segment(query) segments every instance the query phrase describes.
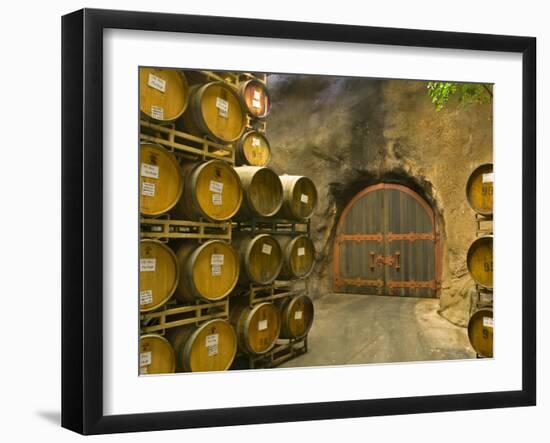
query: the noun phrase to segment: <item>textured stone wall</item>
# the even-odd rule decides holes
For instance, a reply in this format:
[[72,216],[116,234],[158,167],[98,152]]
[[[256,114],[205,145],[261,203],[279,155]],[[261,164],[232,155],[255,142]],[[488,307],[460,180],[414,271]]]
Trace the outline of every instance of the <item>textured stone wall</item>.
[[460,107],[454,102],[437,114],[427,95],[425,82],[328,77],[270,75],[268,81],[273,101],[272,112],[268,121],[268,134],[273,152],[271,166],[279,173],[307,175],[316,183],[319,194],[319,205],[312,221],[312,234],[317,250],[316,265],[312,280],[312,296],[332,291],[332,251],[335,226],[344,207],[355,194],[366,186],[380,181],[397,182],[407,185],[422,195],[435,208],[443,238],[443,283],[440,301],[442,316],[457,324],[466,325],[470,301],[469,292],[474,288],[467,272],[465,260],[467,250],[475,235],[474,214],[465,200],[465,185],[471,171],[481,163],[492,161],[492,108],[491,104]]

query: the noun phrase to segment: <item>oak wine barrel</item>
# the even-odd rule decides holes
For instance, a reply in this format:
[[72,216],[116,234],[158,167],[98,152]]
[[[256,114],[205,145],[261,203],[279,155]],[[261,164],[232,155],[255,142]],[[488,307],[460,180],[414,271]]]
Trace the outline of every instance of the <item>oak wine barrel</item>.
[[466,188],[466,195],[468,203],[474,211],[484,216],[491,216],[493,213],[493,185],[494,181],[493,164],[489,163],[480,166],[473,171],[468,180]]
[[179,267],[174,252],[170,248],[160,241],[147,239],[140,240],[140,263],[139,300],[140,312],[148,312],[157,309],[166,303],[171,297],[176,289],[179,278]]
[[470,275],[476,283],[486,288],[493,288],[493,235],[488,235],[477,238],[471,245],[467,254],[467,267]]
[[237,346],[236,334],[232,326],[227,320],[215,319],[199,325],[193,324],[167,330],[166,335],[174,349],[176,358],[176,372],[192,372],[223,371],[228,369],[232,364],[236,354]]
[[239,278],[239,257],[236,251],[229,243],[219,240],[211,240],[201,244],[193,242],[182,242],[177,251],[176,256],[180,271],[175,296],[180,302],[193,302],[198,300],[207,301],[217,301],[225,298],[235,287]]
[[302,176],[282,175],[280,177],[283,188],[283,196],[284,194],[283,204],[278,214],[279,217],[295,220],[305,220],[311,217],[317,205],[317,191],[315,185],[308,177]]
[[171,344],[163,336],[156,334],[147,334],[140,337],[139,371],[140,375],[175,373],[175,355]]
[[192,134],[202,137],[206,137],[223,144],[231,143],[239,139],[245,130],[246,120],[246,113],[236,90],[224,82],[213,82],[191,87],[189,105],[186,112],[178,123],[178,127]]
[[469,319],[468,328],[468,334],[469,340],[473,348],[480,355],[489,358],[493,358],[493,309],[490,307],[482,307],[474,312]]
[[163,214],[172,209],[180,199],[183,192],[183,183],[182,172],[178,162],[173,154],[161,146],[149,143],[142,143],[140,146],[140,211],[143,215],[150,216],[155,216]]
[[178,218],[194,220],[201,218],[215,222],[225,221],[233,217],[240,208],[243,199],[241,183],[239,177],[230,164],[220,160],[211,160],[206,162],[197,162],[185,163],[182,167],[185,191],[173,210],[174,215]]
[[240,179],[243,192],[243,199],[242,204],[236,218],[241,220],[253,217],[269,217],[275,215],[279,210],[283,203],[283,188],[279,176],[269,168],[253,166],[242,166],[234,168]]
[[243,134],[243,135],[238,141],[235,146],[235,159],[237,165],[266,166],[268,164],[271,157],[271,150],[269,142],[266,136],[258,131],[252,130]]
[[247,112],[254,118],[263,119],[269,115],[271,107],[271,100],[268,88],[263,82],[255,79],[250,79],[239,84],[239,93],[244,106]]
[[284,299],[279,304],[281,315],[281,328],[280,337],[287,339],[296,339],[301,338],[307,335],[312,325],[314,316],[314,309],[312,299],[304,294]]
[[175,120],[183,114],[187,107],[189,96],[189,87],[185,76],[182,71],[173,69],[151,68],[140,68],[140,78],[139,82],[140,100],[140,110],[143,115],[150,119],[161,122],[170,122]]
[[233,244],[240,256],[240,266],[239,285],[247,285],[251,283],[266,285],[271,283],[276,279],[280,272],[283,263],[282,250],[276,238],[268,234],[261,234],[253,236],[247,233],[234,233],[233,238]]
[[279,278],[281,280],[288,279],[288,280],[307,277],[312,272],[315,258],[315,250],[314,245],[311,239],[305,235],[300,235],[296,236],[277,236],[283,253],[283,264]]
[[230,320],[235,329],[239,348],[243,352],[254,355],[266,353],[274,346],[276,341],[279,336],[281,324],[279,309],[272,303],[264,302],[251,307],[247,305],[236,305],[231,311],[230,316]]

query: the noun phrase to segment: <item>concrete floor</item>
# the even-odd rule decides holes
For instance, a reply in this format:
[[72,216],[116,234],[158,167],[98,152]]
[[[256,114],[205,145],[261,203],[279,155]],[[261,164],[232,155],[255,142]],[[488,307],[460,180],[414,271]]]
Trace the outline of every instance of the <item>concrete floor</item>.
[[469,343],[466,329],[455,326],[437,314],[439,299],[429,299],[346,294],[328,294],[314,301],[315,319],[308,338],[308,352],[280,366],[293,367],[391,362],[462,359],[475,358],[475,353]]

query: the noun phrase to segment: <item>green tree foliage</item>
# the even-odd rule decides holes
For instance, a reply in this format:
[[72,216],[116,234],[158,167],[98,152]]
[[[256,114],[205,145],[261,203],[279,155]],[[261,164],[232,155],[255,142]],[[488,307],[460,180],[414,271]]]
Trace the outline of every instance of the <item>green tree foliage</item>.
[[453,96],[457,96],[458,100],[459,106],[466,106],[474,104],[480,104],[489,103],[492,99],[492,85],[486,84],[458,83],[446,82],[428,82],[427,88],[429,97],[431,98],[437,112],[441,111]]

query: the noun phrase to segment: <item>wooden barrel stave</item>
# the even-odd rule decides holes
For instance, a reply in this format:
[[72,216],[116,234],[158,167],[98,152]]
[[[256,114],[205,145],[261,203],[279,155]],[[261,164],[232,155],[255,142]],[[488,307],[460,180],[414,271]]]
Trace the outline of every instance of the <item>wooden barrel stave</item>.
[[467,267],[471,277],[472,277],[475,282],[484,287],[489,289],[493,287],[493,235],[487,235],[478,238],[471,244],[467,254]]
[[242,220],[246,220],[252,217],[269,217],[275,215],[281,207],[283,202],[283,190],[281,182],[278,176],[270,169],[265,167],[247,166],[242,166],[234,168],[240,179],[243,192],[243,200],[239,211],[235,219]]
[[236,331],[238,345],[240,350],[248,354],[257,355],[265,353],[272,349],[275,344],[280,332],[281,323],[279,309],[272,303],[263,302],[252,307],[243,304],[237,305],[232,309],[230,316],[230,320]]
[[219,160],[211,160],[206,162],[188,162],[183,164],[182,169],[184,180],[185,191],[175,206],[172,212],[177,218],[193,220],[204,219],[215,222],[227,221],[237,213],[241,205],[243,197],[241,183],[239,177],[233,168],[226,162]]
[[214,319],[198,325],[195,324],[169,329],[166,334],[175,351],[177,372],[194,372],[223,371],[229,369],[235,357],[237,348],[237,339],[233,327],[227,320],[219,319]]
[[236,286],[239,276],[239,257],[236,251],[229,243],[219,240],[211,240],[201,244],[190,242],[182,242],[177,249],[176,257],[180,268],[180,274],[174,296],[181,302],[194,302],[198,300],[207,301],[218,301],[224,299]]
[[297,339],[306,336],[309,332],[313,323],[314,313],[314,307],[311,298],[304,294],[293,297],[284,299],[278,304],[281,314],[281,328],[280,337],[287,339]]
[[142,115],[149,119],[161,122],[171,122],[175,120],[183,114],[187,107],[189,96],[189,87],[185,76],[182,71],[173,69],[153,68],[146,68],[144,67],[139,69],[140,81],[139,87],[140,91],[140,110]]
[[471,316],[468,325],[468,336],[471,344],[475,351],[480,355],[489,358],[493,358],[493,309],[490,307],[483,307],[474,312]]
[[283,188],[283,204],[277,216],[282,218],[286,218],[292,220],[307,220],[312,216],[317,204],[317,191],[313,182],[308,177],[300,176],[282,175],[280,177]]
[[247,233],[234,233],[232,242],[240,257],[240,264],[239,285],[243,286],[251,283],[265,285],[272,283],[279,275],[282,265],[282,252],[280,246],[275,237],[268,234],[261,234],[253,236]]
[[186,112],[177,124],[180,129],[195,135],[208,138],[214,141],[224,144],[232,143],[239,139],[245,130],[246,120],[246,112],[243,108],[240,98],[236,90],[224,82],[212,82],[201,85],[196,85],[190,88],[190,96],[189,105]]
[[492,216],[493,212],[493,186],[494,182],[493,165],[491,162],[480,166],[473,171],[468,180],[466,188],[466,194],[467,200],[471,208],[479,214],[485,216]]
[[312,272],[315,258],[315,250],[313,242],[305,235],[300,235],[296,236],[277,236],[283,253],[283,265],[278,278],[282,280],[287,279],[305,278]]
[[140,243],[140,312],[148,312],[157,309],[162,306],[171,298],[175,291],[179,280],[179,267],[174,252],[170,248],[160,241],[147,239],[143,239]]
[[236,164],[239,166],[245,165],[256,166],[265,166],[268,164],[271,157],[271,150],[269,142],[266,136],[258,131],[252,130],[243,134],[236,144],[235,147],[235,154]]
[[175,355],[171,344],[163,336],[156,334],[147,334],[140,337],[140,353],[139,357],[140,365],[139,375],[175,373]]
[[176,159],[173,154],[161,146],[149,143],[141,143],[140,148],[140,211],[143,215],[150,216],[157,216],[165,213],[169,211],[177,204],[181,197],[184,189],[181,169]]

